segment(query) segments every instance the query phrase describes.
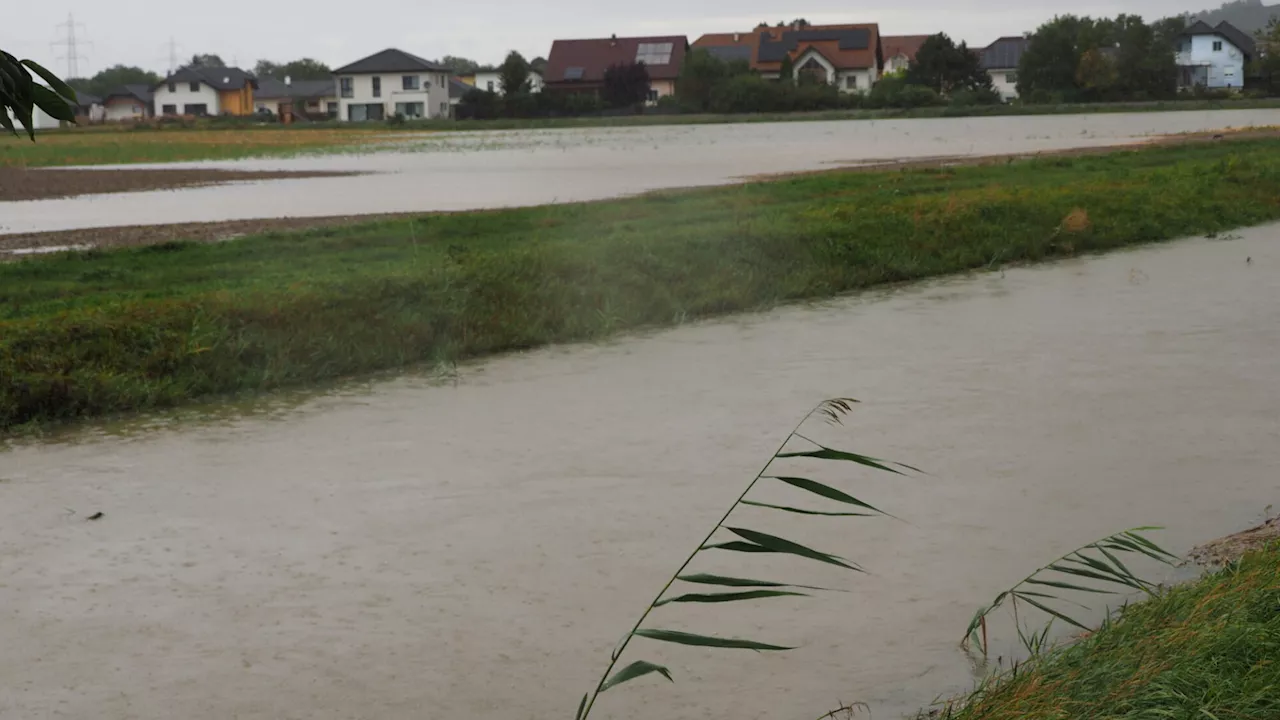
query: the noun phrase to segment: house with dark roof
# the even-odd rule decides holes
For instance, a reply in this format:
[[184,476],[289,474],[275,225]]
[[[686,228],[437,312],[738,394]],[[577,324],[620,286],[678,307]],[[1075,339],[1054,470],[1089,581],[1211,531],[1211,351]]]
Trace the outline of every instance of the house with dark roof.
[[882,36],[881,40],[884,62],[883,72],[887,74],[906,70],[913,64],[917,53],[929,36],[925,35],[911,35],[909,36]]
[[229,67],[183,67],[152,88],[154,109],[157,115],[250,115],[253,111],[253,95],[257,82],[253,75],[239,68]]
[[789,59],[797,77],[807,75],[836,86],[845,92],[868,91],[879,79],[885,62],[878,24],[849,24],[848,25],[804,26],[796,25],[780,27],[758,26],[750,33],[725,33],[704,35],[692,44],[695,49],[704,49],[723,60],[744,60],[763,77],[775,79],[780,78],[785,59]]
[[387,49],[334,70],[338,91],[338,120],[343,121],[375,121],[399,115],[408,118],[449,118],[451,113],[449,82],[451,71],[445,67],[398,49]]
[[146,119],[152,117],[153,105],[153,94],[150,87],[144,84],[128,84],[113,89],[103,97],[102,102],[105,109],[104,116],[106,121],[115,122]]
[[337,118],[339,110],[337,84],[332,78],[321,80],[293,80],[287,76],[284,81],[265,77],[258,80],[258,88],[254,94],[254,108],[256,113],[268,113],[279,116],[283,107],[296,115],[304,115],[311,118]]
[[644,63],[650,79],[649,102],[656,103],[659,98],[674,94],[676,81],[679,76],[688,47],[687,37],[680,36],[639,37],[613,37],[601,39],[555,40],[547,61],[544,88],[553,92],[598,92],[603,86],[605,73],[609,66],[634,63]]
[[1030,43],[1027,37],[1001,37],[979,52],[980,67],[991,76],[993,87],[1006,102],[1018,97],[1017,85],[1019,64]]
[[1244,86],[1246,66],[1258,55],[1254,41],[1244,32],[1224,21],[1213,27],[1202,21],[1197,21],[1186,29],[1179,37],[1176,62],[1179,68],[1178,82],[1179,90],[1200,87],[1211,89],[1238,89]]

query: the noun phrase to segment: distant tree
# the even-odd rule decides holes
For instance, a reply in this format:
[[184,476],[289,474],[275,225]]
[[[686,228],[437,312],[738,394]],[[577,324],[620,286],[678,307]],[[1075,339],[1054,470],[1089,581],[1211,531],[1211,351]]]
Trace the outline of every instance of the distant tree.
[[959,90],[968,90],[981,93],[992,91],[991,77],[980,67],[980,57],[963,43],[957,46],[944,32],[928,37],[921,46],[905,77],[906,84],[927,87],[942,95],[949,95]]
[[472,89],[465,93],[460,100],[457,115],[458,119],[493,119],[501,116],[503,108],[502,100],[496,93],[478,89]]
[[776,26],[780,28],[787,27],[793,27],[802,28],[809,27],[810,23],[805,19],[801,18],[793,19],[790,23],[780,21]]
[[479,63],[473,60],[458,56],[446,55],[435,63],[447,68],[455,75],[465,75],[472,74],[478,71],[481,67]]
[[331,77],[333,71],[325,64],[311,58],[304,58],[286,63],[280,64],[267,60],[259,60],[254,67],[254,74],[261,78],[272,78],[283,81],[287,77],[293,80],[325,80]]
[[716,57],[704,49],[693,49],[686,56],[676,84],[676,97],[684,109],[694,112],[705,112],[711,110],[714,94],[732,78],[750,73],[749,65],[744,61],[727,62]]
[[188,67],[225,68],[227,64],[216,54],[195,54],[187,66]]
[[530,61],[529,64],[531,71],[545,75],[546,69],[548,62],[546,58],[539,56]]
[[795,81],[795,68],[794,61],[790,54],[784,55],[780,65],[779,78],[783,81]]
[[1261,88],[1272,95],[1280,95],[1280,17],[1273,17],[1265,29],[1257,33],[1257,45],[1260,55],[1250,66],[1250,75],[1257,78]]
[[82,92],[101,97],[123,85],[130,84],[140,84],[150,86],[158,84],[163,79],[159,75],[151,71],[132,66],[116,65],[99,72],[90,78],[82,78],[66,81],[78,92]]
[[[37,107],[56,119],[73,122],[75,117],[74,103],[76,95],[75,91],[52,73],[31,60],[21,60],[0,49],[0,75],[6,82],[0,82],[0,126],[16,135],[18,131],[10,117],[11,110],[19,125],[25,129],[31,140],[35,141],[33,115]],[[48,87],[34,81],[30,73],[35,73]]]
[[630,62],[615,64],[606,69],[603,80],[603,87],[601,91],[601,98],[607,106],[615,108],[637,107],[646,102],[650,88],[650,79],[644,63]]
[[1071,15],[1064,15],[1042,25],[1031,35],[1029,44],[1023,55],[1019,66],[1017,87],[1019,95],[1025,98],[1058,94],[1066,100],[1076,100],[1078,93],[1076,74],[1083,52],[1078,43],[1083,26],[1093,23],[1087,18],[1082,19]]
[[1075,78],[1077,87],[1089,93],[1089,99],[1098,99],[1102,98],[1115,89],[1119,78],[1119,74],[1115,63],[1110,54],[1104,52],[1098,48],[1093,48],[1084,52],[1077,67]]
[[504,95],[511,96],[527,94],[531,89],[529,64],[519,52],[511,51],[498,69],[501,89]]

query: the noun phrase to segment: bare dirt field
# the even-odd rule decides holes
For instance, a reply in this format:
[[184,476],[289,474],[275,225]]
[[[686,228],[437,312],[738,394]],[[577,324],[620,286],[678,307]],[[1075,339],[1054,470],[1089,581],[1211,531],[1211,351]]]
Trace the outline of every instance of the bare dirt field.
[[352,175],[357,173],[336,171],[254,171],[211,169],[149,169],[126,170],[58,169],[30,169],[14,167],[0,167],[0,202],[71,197],[94,194],[108,194],[206,186],[241,181],[259,181],[276,179],[330,177]]

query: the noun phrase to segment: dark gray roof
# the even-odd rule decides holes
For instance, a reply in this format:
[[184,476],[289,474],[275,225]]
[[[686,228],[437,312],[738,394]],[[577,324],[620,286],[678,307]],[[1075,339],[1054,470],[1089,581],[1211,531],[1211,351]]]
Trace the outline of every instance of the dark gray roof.
[[76,92],[76,102],[79,107],[86,107],[102,103],[102,98],[85,92]]
[[871,35],[868,29],[860,29],[797,30],[783,32],[781,39],[775,41],[769,33],[762,33],[760,37],[758,62],[781,62],[785,56],[796,50],[801,41],[811,42],[818,41],[838,41],[838,48],[843,51],[863,50],[870,49]]
[[168,77],[155,87],[169,83],[200,82],[218,90],[230,90],[243,88],[247,82],[257,88],[257,80],[253,75],[239,68],[231,67],[216,68],[212,67],[186,67],[178,70]]
[[334,74],[359,74],[388,72],[386,73],[413,71],[450,72],[447,68],[414,55],[392,48],[380,52],[334,70]]
[[116,97],[130,97],[145,103],[150,104],[153,99],[153,94],[151,89],[148,85],[142,84],[128,84],[115,88],[104,96],[103,101]]
[[1022,37],[1002,37],[980,52],[980,65],[982,69],[1010,69],[1018,67],[1022,56],[1029,45],[1029,39]]
[[449,90],[449,95],[451,99],[460,98],[476,88],[463,82],[455,77],[450,77]]
[[742,60],[750,63],[752,58],[752,48],[749,46],[709,46],[704,49],[712,56],[723,61],[729,62]]
[[338,94],[333,79],[323,80],[297,80],[288,85],[281,81],[273,78],[259,78],[258,83],[258,88],[255,92],[255,97],[267,99],[282,98],[312,98],[332,96]]
[[1256,48],[1254,40],[1247,34],[1229,23],[1223,21],[1216,27],[1216,31],[1223,36],[1243,52],[1248,58],[1252,58],[1256,56]]

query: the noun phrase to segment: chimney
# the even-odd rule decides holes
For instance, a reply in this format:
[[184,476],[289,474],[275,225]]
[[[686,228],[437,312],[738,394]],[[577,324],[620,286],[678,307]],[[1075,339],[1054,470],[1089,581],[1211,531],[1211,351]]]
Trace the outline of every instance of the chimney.
[[733,39],[734,43],[736,43],[740,42],[741,34],[737,32],[736,31],[733,35]]
[[611,47],[617,45],[617,37],[616,33],[611,35],[610,44]]
[[291,76],[285,76],[284,80],[284,84],[287,86],[291,86]]

